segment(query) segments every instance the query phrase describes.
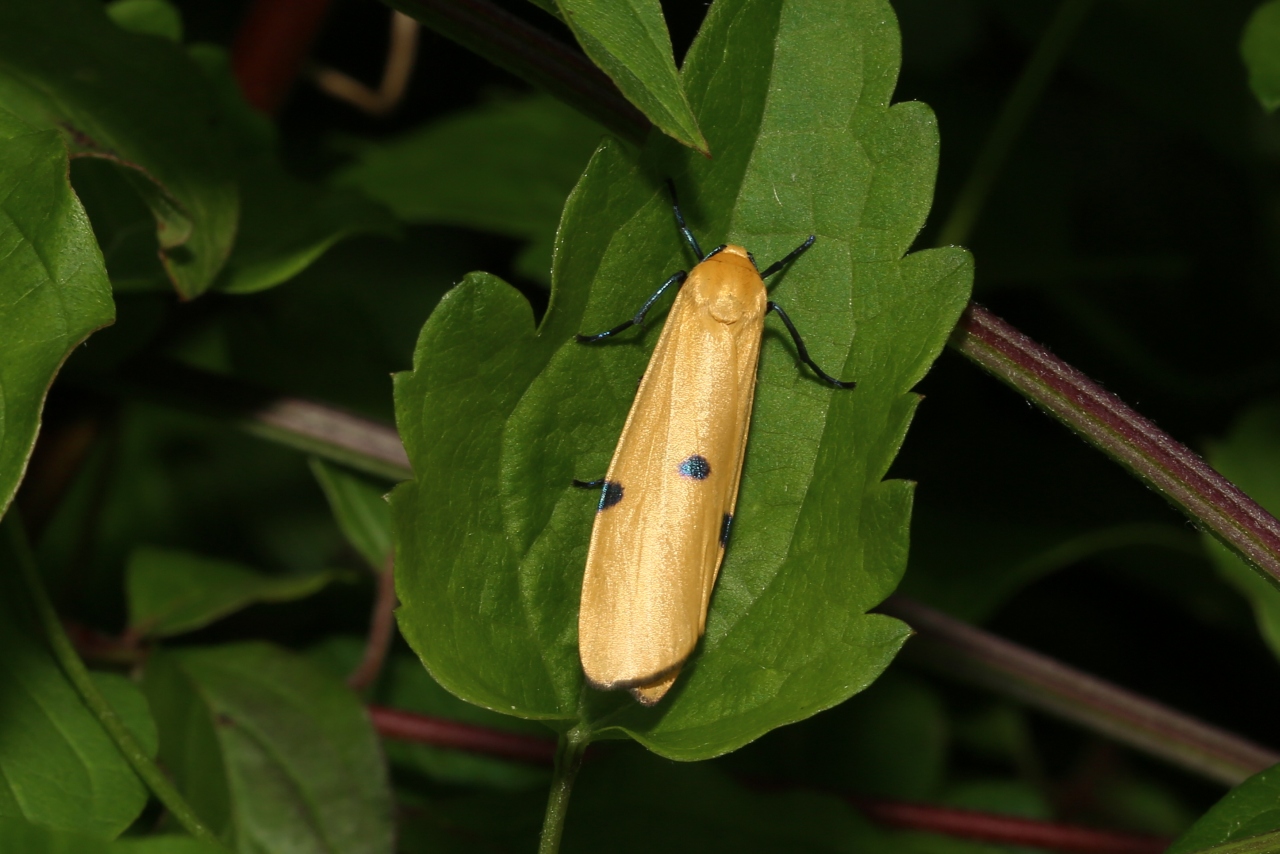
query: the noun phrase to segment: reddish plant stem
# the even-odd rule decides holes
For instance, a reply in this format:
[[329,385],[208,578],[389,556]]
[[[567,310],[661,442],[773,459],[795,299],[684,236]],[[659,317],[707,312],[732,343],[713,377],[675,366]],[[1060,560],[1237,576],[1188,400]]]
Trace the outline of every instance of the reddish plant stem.
[[299,74],[323,23],[331,0],[254,0],[239,27],[232,48],[233,71],[242,92],[249,103],[258,110],[268,115],[274,115],[283,103]]
[[394,550],[388,554],[378,578],[378,585],[371,617],[370,626],[362,659],[356,669],[348,676],[347,683],[354,691],[361,691],[373,684],[381,672],[395,632],[394,612],[398,603],[394,577]]
[[1178,442],[1091,379],[979,305],[971,303],[960,323],[950,345],[1042,408],[1165,497],[1196,524],[1208,530],[1274,584],[1280,585],[1280,522],[1186,447]]
[[385,0],[389,5],[414,18],[425,26],[558,98],[598,122],[621,138],[637,144],[643,142],[650,128],[649,120],[625,99],[610,79],[583,54],[486,0]]
[[919,634],[904,650],[905,657],[940,675],[977,685],[1107,735],[1120,742],[1204,776],[1231,785],[1280,762],[1280,754],[1149,699],[986,632],[905,597],[893,596],[877,609],[907,622]]
[[441,718],[432,717],[369,704],[366,708],[375,727],[382,736],[393,739],[485,754],[497,757],[538,764],[551,765],[555,754],[556,742],[550,739],[493,729]]
[[847,799],[873,821],[890,827],[935,833],[964,839],[1002,844],[1042,848],[1060,852],[1080,852],[1084,854],[1161,854],[1172,841],[1168,838],[1101,830],[1086,827],[930,805],[856,796]]

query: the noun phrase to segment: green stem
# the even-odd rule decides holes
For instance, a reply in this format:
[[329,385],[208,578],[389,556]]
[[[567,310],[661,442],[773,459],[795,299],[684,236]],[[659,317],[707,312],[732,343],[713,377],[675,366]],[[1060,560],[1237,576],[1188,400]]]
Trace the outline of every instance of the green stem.
[[41,581],[33,554],[15,510],[12,506],[4,521],[30,598],[54,655],[69,680],[133,769],[157,798],[192,836],[221,847],[218,839],[200,819],[171,782],[154,763],[99,690],[69,639]]
[[1087,15],[1094,0],[1063,0],[1017,83],[1005,102],[995,124],[982,149],[940,232],[938,245],[962,245],[969,239],[999,173],[1075,34]]
[[1275,854],[1280,851],[1280,830],[1229,842],[1203,849],[1199,849],[1192,854]]
[[581,724],[560,735],[557,745],[552,779],[540,842],[539,854],[558,854],[572,787],[590,739],[589,733]]

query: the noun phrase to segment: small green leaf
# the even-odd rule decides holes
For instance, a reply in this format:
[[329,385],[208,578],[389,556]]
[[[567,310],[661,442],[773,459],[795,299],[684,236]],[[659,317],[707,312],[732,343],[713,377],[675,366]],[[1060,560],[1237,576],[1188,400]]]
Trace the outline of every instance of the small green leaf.
[[226,854],[225,850],[187,836],[167,835],[120,840],[111,842],[84,834],[62,831],[10,818],[0,818],[0,854]]
[[[714,5],[685,63],[685,88],[717,155],[710,161],[657,136],[639,156],[613,142],[603,144],[567,204],[558,235],[551,307],[539,328],[525,299],[493,276],[474,274],[444,298],[422,330],[412,372],[396,377],[397,421],[417,478],[392,494],[401,630],[440,684],[471,702],[502,712],[633,737],[669,758],[694,759],[717,755],[844,700],[874,681],[907,636],[903,623],[865,612],[893,591],[905,566],[912,485],[882,479],[902,441],[918,399],[910,391],[938,355],[968,299],[972,270],[968,253],[953,249],[904,254],[923,223],[931,200],[937,153],[936,125],[928,108],[915,102],[889,106],[899,60],[898,34],[887,2],[860,0],[821,10],[786,0],[745,0]],[[661,179],[674,177],[692,227],[705,244],[743,243],[765,264],[816,233],[816,244],[775,286],[820,365],[860,383],[855,391],[832,391],[798,364],[790,341],[767,325],[734,534],[710,609],[706,635],[668,698],[646,710],[620,694],[584,693],[576,643],[577,606],[595,499],[570,483],[600,476],[608,462],[657,330],[630,334],[613,346],[586,347],[573,334],[607,328],[628,317],[671,272],[689,265]]]
[[392,544],[390,509],[385,499],[386,485],[378,485],[363,477],[318,458],[310,458],[311,469],[322,489],[340,529],[347,540],[375,571],[381,571],[385,566]]
[[318,851],[340,851],[344,854],[388,854],[393,850],[390,794],[378,740],[357,698],[341,682],[305,659],[268,644],[254,643],[160,652],[150,661],[143,686],[161,729],[161,757],[190,803],[221,837],[240,851],[279,854],[311,854]]
[[1274,831],[1280,830],[1280,765],[1253,775],[1226,795],[1206,813],[1168,849],[1167,854],[1187,854],[1224,843]]
[[67,180],[67,148],[54,130],[37,130],[11,114],[0,110],[0,391],[0,516],[7,510],[25,470],[38,431],[46,392],[67,355],[93,331],[114,321],[114,310],[103,262],[84,212]]
[[1241,42],[1241,54],[1248,69],[1250,86],[1266,111],[1273,112],[1280,106],[1280,0],[1272,0],[1260,5],[1255,11],[1246,25]]
[[[15,579],[14,557],[5,545],[0,571],[0,780],[0,818],[22,819],[50,827],[108,839],[120,834],[136,817],[147,802],[148,792],[58,666],[32,622],[27,596]],[[106,698],[147,750],[154,753],[157,734],[144,700],[134,684],[119,676],[96,674],[95,679]]]
[[403,221],[459,225],[531,241],[520,263],[521,272],[541,281],[549,281],[552,243],[563,204],[605,131],[576,111],[545,95],[517,100],[497,100],[385,142],[361,143],[355,147],[355,162],[336,176],[335,184],[356,188],[389,206]]
[[105,7],[108,16],[120,27],[130,32],[155,36],[180,43],[182,39],[182,21],[180,11],[167,0],[111,0]]
[[[1252,407],[1241,416],[1225,439],[1210,446],[1207,455],[1210,464],[1271,513],[1280,512],[1280,403],[1269,403]],[[1222,576],[1248,600],[1253,609],[1259,631],[1275,656],[1280,657],[1280,591],[1214,538],[1205,535],[1203,539],[1207,550]]]
[[123,173],[151,209],[164,265],[180,296],[193,298],[209,287],[226,260],[235,237],[240,205],[215,93],[179,44],[123,30],[108,18],[102,3],[91,0],[8,0],[0,5],[0,103],[38,127],[60,129],[76,156],[105,158],[123,167]]
[[660,130],[680,143],[709,156],[711,151],[691,108],[675,65],[672,47],[660,3],[654,0],[556,0],[561,15],[588,56],[612,79],[622,93]]
[[139,635],[162,637],[193,631],[255,603],[292,601],[310,596],[341,576],[336,570],[297,576],[267,576],[239,564],[180,551],[144,547],[134,551],[129,560],[126,575],[130,631]]

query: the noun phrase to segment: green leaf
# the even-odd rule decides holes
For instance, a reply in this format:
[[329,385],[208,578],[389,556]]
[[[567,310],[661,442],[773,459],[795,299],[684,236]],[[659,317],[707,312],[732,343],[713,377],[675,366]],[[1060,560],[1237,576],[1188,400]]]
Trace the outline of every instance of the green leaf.
[[540,281],[549,281],[552,241],[565,200],[605,131],[576,111],[545,95],[515,100],[498,100],[428,125],[392,140],[357,144],[354,163],[336,175],[335,184],[356,188],[390,207],[403,221],[459,225],[531,241],[518,263],[522,273]]
[[392,546],[390,509],[385,499],[387,488],[338,466],[313,457],[310,461],[311,469],[322,489],[340,529],[346,539],[375,571],[382,571]]
[[1234,840],[1239,840],[1280,829],[1280,765],[1254,775],[1231,791],[1208,811],[1168,849],[1167,854],[1186,854]]
[[75,156],[104,158],[117,164],[151,209],[165,269],[182,298],[193,298],[208,288],[225,262],[236,234],[239,202],[216,97],[211,86],[178,44],[122,30],[107,17],[102,4],[93,0],[11,0],[0,5],[0,103],[36,126],[61,129]]
[[1241,42],[1241,54],[1248,69],[1250,87],[1266,111],[1273,112],[1280,106],[1280,0],[1272,0],[1260,5],[1253,14],[1246,25]]
[[612,79],[619,89],[659,130],[686,146],[707,156],[712,153],[681,85],[681,77],[675,65],[672,47],[660,3],[655,0],[555,0],[563,19],[592,61]]
[[114,310],[102,258],[83,210],[67,180],[67,148],[54,130],[37,130],[11,114],[0,110],[0,391],[0,517],[5,513],[23,476],[40,424],[46,392],[67,355],[93,331],[114,321]]
[[[1209,446],[1207,458],[1212,466],[1270,512],[1280,512],[1280,403],[1273,402],[1254,406],[1242,414],[1226,438]],[[1222,576],[1248,600],[1253,609],[1259,631],[1275,656],[1280,657],[1280,591],[1215,539],[1205,534],[1203,538],[1206,548]]]
[[167,0],[112,0],[104,7],[111,20],[123,29],[135,33],[151,35],[180,43],[182,39],[182,21],[180,11]]
[[242,217],[239,238],[217,285],[222,291],[245,294],[268,289],[295,277],[339,241],[360,233],[397,234],[397,224],[387,209],[350,189],[332,189],[304,182],[288,173],[278,161],[275,128],[246,103],[232,72],[226,51],[217,45],[192,45],[190,53],[216,88],[222,112],[227,118],[231,149],[237,168],[242,197]]
[[[550,739],[551,735],[544,726],[488,711],[462,701],[434,682],[414,656],[393,653],[365,699],[387,707],[494,729],[512,731]],[[549,781],[549,768],[496,758],[472,752],[388,739],[383,744],[389,762],[395,767],[421,775],[427,779],[451,784],[505,790],[535,789],[542,800]],[[354,670],[363,656],[364,638],[331,637],[309,651],[309,657],[340,679]]]
[[[0,576],[0,780],[0,818],[22,819],[57,829],[78,832],[105,839],[119,835],[137,816],[147,802],[148,792],[57,665],[33,622],[27,596],[16,578],[15,558],[5,545]],[[144,699],[132,683],[119,676],[96,674],[95,679],[106,698],[146,749],[154,755],[157,734]]]
[[161,730],[161,757],[190,803],[215,831],[239,851],[257,854],[312,854],[317,851],[340,851],[346,854],[388,854],[393,848],[390,796],[378,740],[357,698],[342,683],[303,658],[267,644],[253,643],[163,652],[152,657],[143,685]]
[[56,830],[16,819],[0,818],[0,854],[227,854],[224,850],[187,836],[167,835],[110,842],[88,835]]
[[[685,64],[685,88],[717,155],[710,161],[656,136],[638,157],[611,141],[603,144],[567,204],[557,240],[551,307],[539,328],[524,297],[494,277],[475,273],[444,298],[422,331],[412,372],[396,377],[398,424],[417,477],[392,493],[401,630],[437,681],[466,700],[498,711],[636,738],[663,755],[693,760],[726,752],[778,726],[835,705],[871,683],[905,640],[907,628],[893,619],[864,613],[893,591],[905,566],[911,485],[882,479],[900,445],[918,399],[910,391],[938,354],[967,300],[972,270],[968,253],[953,248],[904,255],[927,215],[936,167],[937,139],[933,114],[921,103],[888,106],[899,62],[898,36],[888,3],[863,0],[821,10],[781,0],[715,4]],[[572,478],[597,478],[605,469],[657,330],[633,334],[610,346],[587,347],[571,340],[578,331],[608,328],[627,316],[668,276],[688,263],[661,179],[670,174],[680,188],[690,224],[706,245],[737,241],[767,264],[816,232],[817,243],[774,287],[821,366],[860,382],[856,391],[832,391],[798,364],[790,341],[768,324],[734,534],[711,606],[706,635],[668,698],[646,710],[621,695],[584,694],[576,644],[577,603],[596,497],[570,486]]]
[[235,562],[215,559],[183,551],[144,547],[135,550],[129,559],[126,576],[130,632],[141,636],[164,637],[193,631],[255,603],[292,601],[310,596],[341,576],[336,570],[289,576],[267,576]]

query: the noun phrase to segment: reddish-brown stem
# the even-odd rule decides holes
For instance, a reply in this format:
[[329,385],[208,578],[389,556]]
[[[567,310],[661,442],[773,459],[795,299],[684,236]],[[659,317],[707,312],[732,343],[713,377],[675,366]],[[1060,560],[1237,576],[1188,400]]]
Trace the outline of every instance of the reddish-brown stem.
[[1161,854],[1172,840],[1166,838],[1101,830],[1086,827],[930,805],[856,796],[848,799],[869,818],[888,827],[929,832],[971,840],[1048,849],[1059,852],[1080,852],[1084,854]]
[[611,80],[584,55],[486,0],[385,0],[388,4],[418,20],[422,24],[547,92],[594,119],[623,139],[638,143],[643,141],[651,127],[646,117],[623,97]]
[[375,727],[381,735],[388,738],[485,754],[493,756],[549,766],[554,758],[556,742],[550,739],[493,729],[441,718],[432,717],[369,704],[366,708]]
[[268,115],[274,115],[283,103],[298,76],[318,34],[330,4],[330,0],[253,0],[237,32],[232,48],[233,71],[246,100],[255,108]]
[[1197,454],[1178,442],[1091,379],[979,305],[971,303],[950,342],[955,349],[1021,393],[1134,474],[1255,567],[1267,579],[1280,586],[1280,522],[1204,462]]
[[918,634],[903,651],[908,661],[915,661],[940,675],[977,685],[1023,702],[1207,777],[1232,785],[1280,761],[1280,754],[1115,685],[993,635],[905,597],[893,595],[878,610],[906,621]]
[[394,635],[395,627],[394,613],[397,603],[394,575],[394,551],[387,555],[384,566],[378,576],[378,584],[363,657],[356,669],[348,676],[347,683],[353,690],[360,691],[374,684],[381,672]]

